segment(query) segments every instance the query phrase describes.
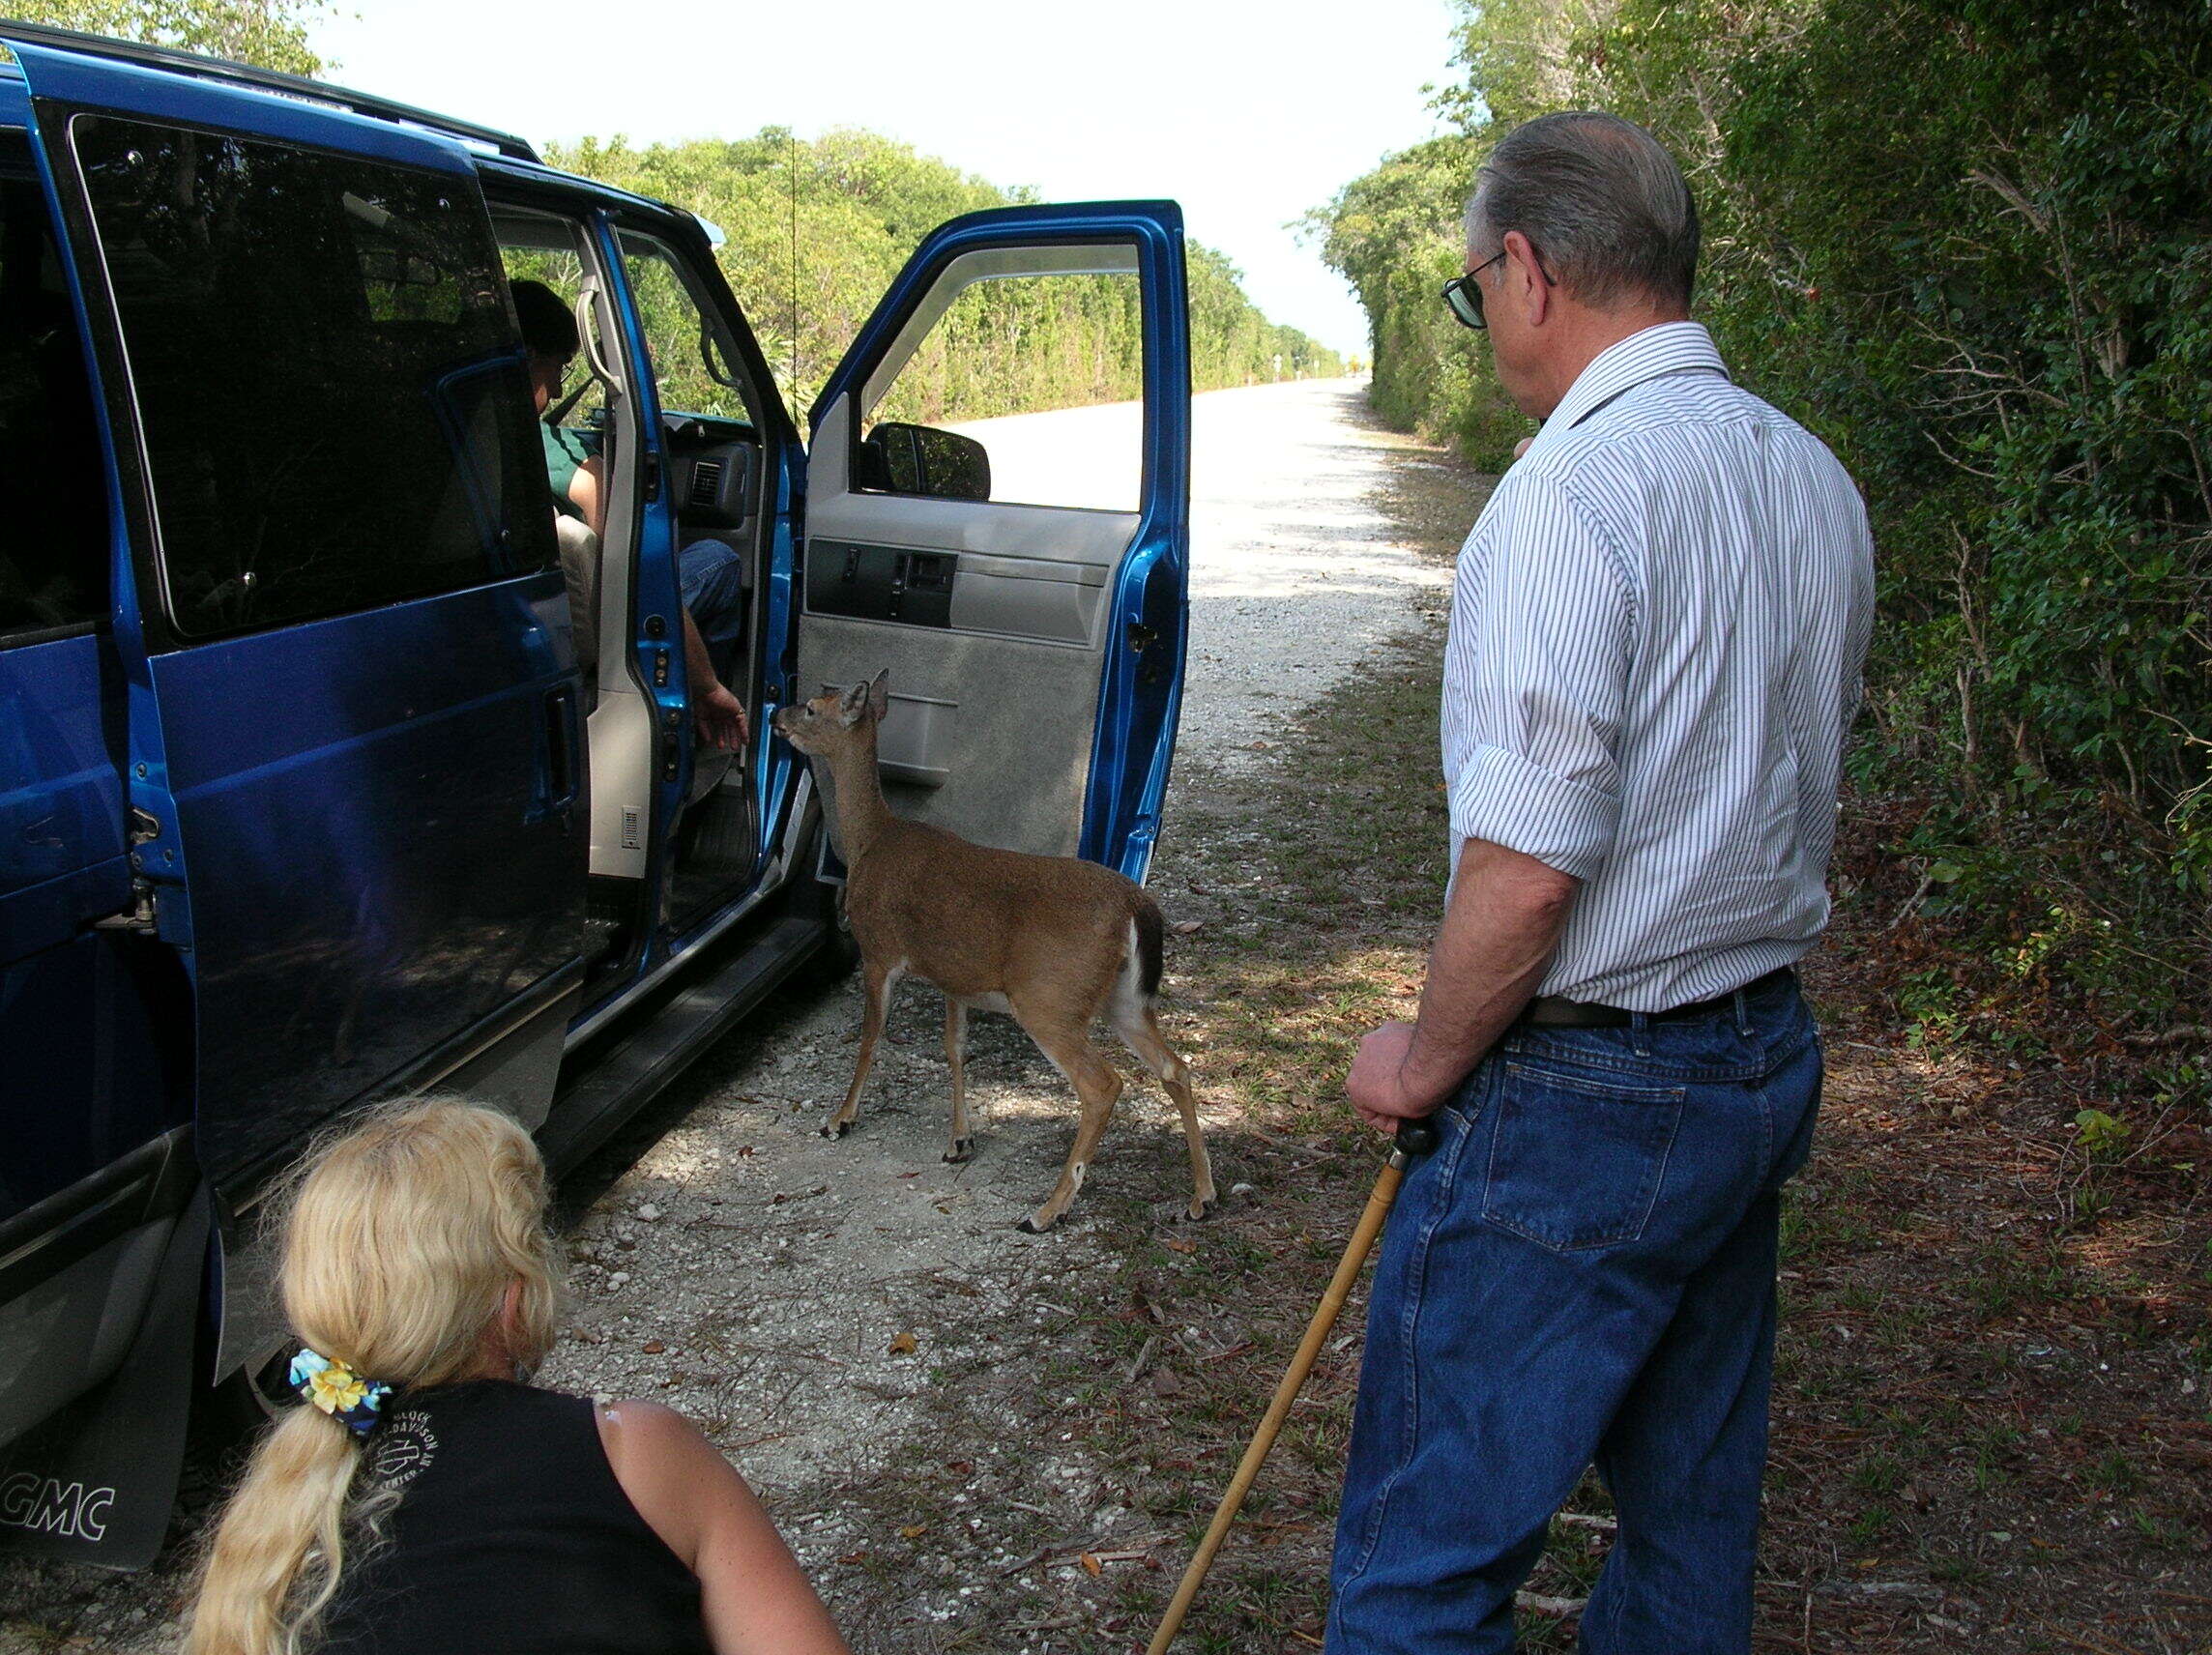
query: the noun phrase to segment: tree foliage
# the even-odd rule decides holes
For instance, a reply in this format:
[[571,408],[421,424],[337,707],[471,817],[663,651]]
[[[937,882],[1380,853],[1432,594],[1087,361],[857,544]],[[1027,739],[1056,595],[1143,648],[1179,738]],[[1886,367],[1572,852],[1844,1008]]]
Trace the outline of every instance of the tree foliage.
[[[1033,201],[1033,191],[1004,189],[875,132],[843,129],[807,141],[772,127],[745,139],[635,147],[620,136],[555,147],[552,164],[690,208],[725,230],[720,263],[797,413],[810,409],[827,376],[914,248],[941,221],[967,212]],[[965,419],[1135,396],[1141,389],[1141,321],[1124,284],[1112,277],[1067,277],[1034,282],[986,282],[969,290],[899,384],[899,413],[914,419]],[[1341,373],[1341,360],[1299,332],[1270,323],[1244,295],[1234,264],[1194,242],[1187,248],[1195,390],[1240,384],[1281,375]]]
[[1519,430],[1472,339],[1444,320],[1434,289],[1458,269],[1459,213],[1479,158],[1508,125],[1553,108],[1609,107],[1651,127],[1683,161],[1706,225],[1699,307],[1739,378],[1829,440],[1867,489],[1881,551],[1881,616],[1855,773],[1912,804],[1901,845],[1934,879],[1930,899],[1984,959],[1985,1004],[2068,985],[2110,1024],[2148,1018],[2204,988],[2212,925],[2212,16],[2182,0],[1502,0],[1464,8],[1458,81],[1439,102],[1459,129],[1357,179],[1315,218],[1326,255],[1358,288],[1374,328],[1377,405],[1388,418],[1446,434],[1494,466]]
[[169,46],[301,75],[317,75],[325,66],[307,44],[307,28],[331,9],[320,0],[13,0],[7,14],[15,19]]

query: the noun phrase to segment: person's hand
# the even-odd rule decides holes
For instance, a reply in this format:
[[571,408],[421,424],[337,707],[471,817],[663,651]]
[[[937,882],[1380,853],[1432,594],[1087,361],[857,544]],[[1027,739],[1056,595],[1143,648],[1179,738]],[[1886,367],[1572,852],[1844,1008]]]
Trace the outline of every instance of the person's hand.
[[693,711],[695,726],[701,740],[711,746],[720,750],[735,751],[743,747],[750,734],[744,708],[726,686],[716,683],[694,699]]
[[1407,1075],[1407,1060],[1412,1049],[1415,1024],[1394,1020],[1381,1026],[1365,1036],[1345,1082],[1346,1094],[1363,1120],[1381,1132],[1393,1133],[1400,1119],[1424,1118],[1440,1107],[1452,1089],[1434,1089]]

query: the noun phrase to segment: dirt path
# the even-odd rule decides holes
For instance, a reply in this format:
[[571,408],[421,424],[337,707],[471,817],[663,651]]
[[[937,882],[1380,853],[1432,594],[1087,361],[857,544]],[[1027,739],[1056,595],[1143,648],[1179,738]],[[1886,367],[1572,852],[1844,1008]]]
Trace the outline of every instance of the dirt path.
[[[1075,1113],[1063,1084],[1006,1018],[975,1018],[969,1073],[981,1152],[957,1169],[941,1162],[947,1094],[938,998],[920,987],[902,993],[854,1135],[830,1144],[815,1129],[847,1082],[859,1005],[851,984],[812,999],[789,995],[719,1047],[567,1187],[571,1314],[545,1383],[602,1396],[644,1395],[672,1404],[701,1423],[761,1491],[862,1650],[1045,1647],[1065,1611],[1036,1609],[1086,1550],[1139,1554],[1171,1537],[1118,1490],[1077,1425],[1092,1389],[1061,1371],[1087,1305],[1129,1267],[1121,1231],[1188,1188],[1187,1164],[1163,1098],[1133,1087],[1071,1220],[1046,1238],[1011,1228],[1058,1176]],[[1434,537],[1387,507],[1426,479],[1448,496],[1443,521],[1465,527],[1470,479],[1367,419],[1361,387],[1330,381],[1212,393],[1196,399],[1191,665],[1162,868],[1219,855],[1214,886],[1164,885],[1170,919],[1197,920],[1233,939],[1229,892],[1254,876],[1237,828],[1197,809],[1227,775],[1264,771],[1278,760],[1292,715],[1440,605],[1444,576]],[[0,1564],[0,1649],[62,1647],[145,1652],[173,1646],[177,1558],[135,1580]],[[1007,435],[1080,452],[1063,431],[1130,416],[1123,409],[1000,421]],[[1224,1188],[1238,1177],[1234,1115],[1213,1114]],[[1170,1017],[1171,1038],[1199,1033],[1188,1006]]]

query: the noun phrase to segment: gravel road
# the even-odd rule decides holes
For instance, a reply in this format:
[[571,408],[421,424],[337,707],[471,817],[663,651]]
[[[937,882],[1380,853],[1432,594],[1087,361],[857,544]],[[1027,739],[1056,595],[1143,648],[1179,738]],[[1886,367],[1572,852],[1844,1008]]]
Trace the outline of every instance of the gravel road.
[[[1056,1283],[1115,1267],[1086,1222],[1086,1208],[1131,1196],[1164,1205],[1187,1193],[1187,1164],[1166,1102],[1150,1084],[1131,1087],[1072,1219],[1043,1238],[1011,1226],[1051,1187],[1075,1121],[1072,1095],[1007,1018],[979,1016],[969,1069],[980,1152],[961,1168],[940,1160],[947,1103],[940,1013],[933,992],[910,987],[849,1138],[828,1143],[815,1130],[848,1079],[859,1011],[851,984],[812,999],[789,996],[713,1051],[569,1185],[566,1212],[573,1266],[568,1331],[543,1381],[600,1396],[644,1395],[674,1405],[701,1423],[768,1499],[808,1569],[843,1609],[857,1649],[934,1648],[924,1636],[980,1588],[974,1561],[955,1567],[945,1542],[982,1561],[984,1575],[1010,1573],[1040,1544],[1085,1539],[1096,1547],[1148,1539],[1049,1422],[1056,1399],[1036,1394],[1054,1330],[1068,1314],[1056,1298]],[[1435,607],[1449,573],[1395,540],[1372,499],[1426,452],[1376,428],[1353,381],[1269,385],[1195,398],[1194,560],[1188,681],[1177,767],[1183,787],[1217,769],[1262,761],[1276,719],[1321,695],[1388,637]],[[173,1647],[178,1565],[122,1582],[73,1571],[0,1565],[0,1649],[153,1651]],[[1045,476],[1071,454],[1125,452],[1137,416],[1129,406],[1030,416],[976,426],[1003,477]],[[1032,1630],[1013,1622],[986,1647],[1025,1648]]]

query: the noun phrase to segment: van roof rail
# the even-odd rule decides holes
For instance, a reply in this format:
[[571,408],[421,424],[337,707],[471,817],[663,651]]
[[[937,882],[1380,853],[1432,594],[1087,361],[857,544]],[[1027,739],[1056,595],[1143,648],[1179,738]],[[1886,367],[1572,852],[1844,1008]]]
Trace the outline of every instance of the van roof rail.
[[220,81],[343,108],[361,115],[417,127],[490,148],[504,156],[534,162],[541,160],[532,145],[516,135],[451,118],[403,103],[304,77],[160,45],[130,42],[52,26],[0,18],[0,44],[17,40],[200,78]]

